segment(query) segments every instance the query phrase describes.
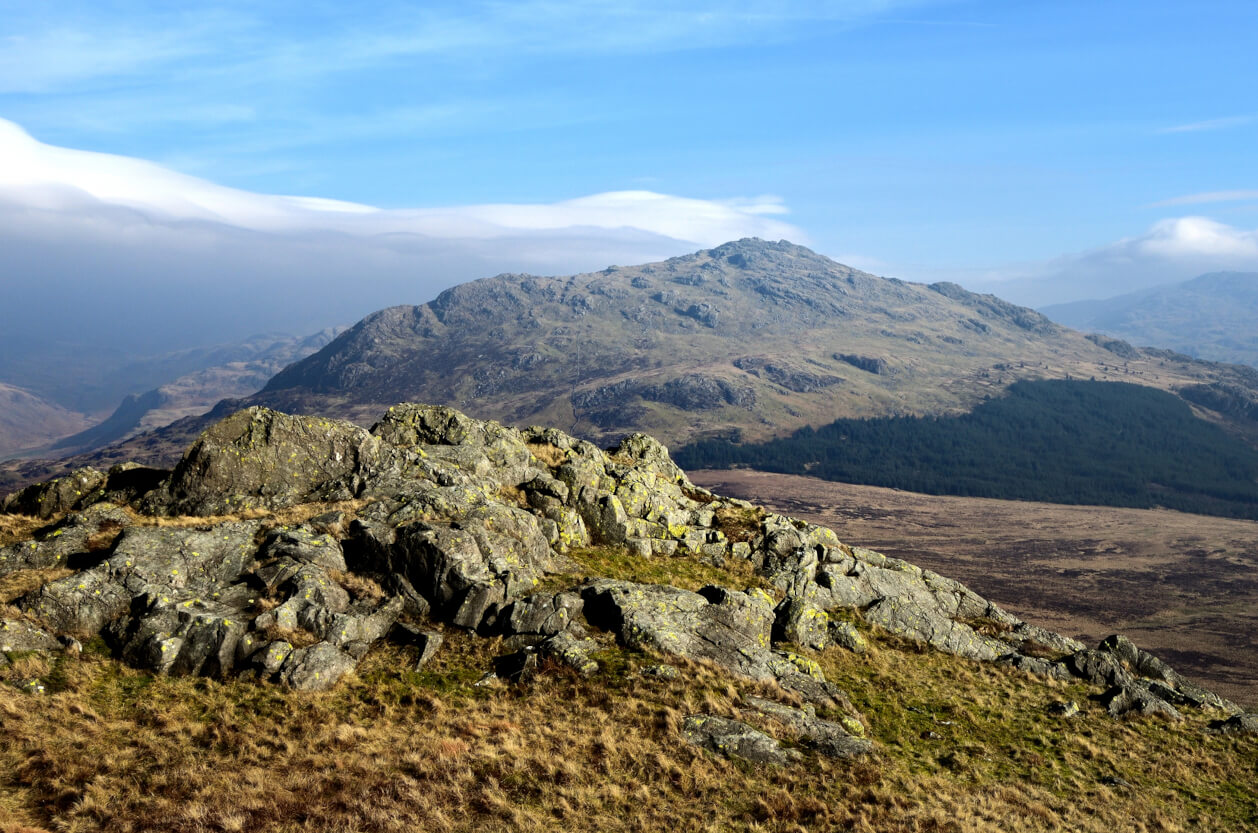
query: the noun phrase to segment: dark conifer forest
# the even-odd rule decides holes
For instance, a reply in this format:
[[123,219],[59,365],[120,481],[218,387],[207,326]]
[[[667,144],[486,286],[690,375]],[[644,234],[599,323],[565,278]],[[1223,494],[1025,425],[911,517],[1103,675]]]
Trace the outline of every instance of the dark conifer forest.
[[817,429],[804,428],[787,437],[748,446],[727,440],[704,440],[678,450],[676,460],[690,469],[742,467],[937,494],[1133,507],[1161,506],[1189,512],[1258,519],[1258,451],[1216,426],[1197,418],[1183,401],[1164,391],[1123,383],[1049,380],[1016,382],[1005,393],[960,416],[843,419]]

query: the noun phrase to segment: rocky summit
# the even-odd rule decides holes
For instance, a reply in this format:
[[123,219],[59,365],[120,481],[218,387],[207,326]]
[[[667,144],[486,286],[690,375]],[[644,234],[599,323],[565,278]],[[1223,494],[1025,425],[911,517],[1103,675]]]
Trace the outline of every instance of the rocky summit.
[[[863,662],[885,640],[1027,680],[1051,695],[1073,685],[1113,718],[1151,716],[1167,725],[1213,726],[1220,737],[1247,737],[1258,718],[1187,680],[1162,661],[1116,635],[1091,648],[1012,616],[954,580],[840,540],[836,532],[696,488],[655,439],[634,433],[606,451],[551,428],[507,428],[442,407],[406,403],[390,408],[369,431],[351,423],[249,407],[213,425],[189,448],[172,472],[120,465],[107,472],[85,470],[11,494],[3,501],[12,543],[0,550],[0,585],[8,589],[0,633],[5,678],[32,697],[50,688],[70,657],[94,649],[157,679],[191,676],[298,691],[336,692],[384,650],[419,667],[439,663],[452,642],[488,646],[483,664],[469,669],[479,686],[528,687],[556,674],[578,680],[618,679],[632,655],[644,680],[716,674],[738,690],[736,711],[717,709],[715,695],[687,701],[686,712],[664,722],[675,742],[763,767],[807,768],[819,757],[850,762],[894,754],[879,741],[885,727],[825,670],[840,662]],[[33,658],[46,657],[43,676],[19,673]],[[1062,721],[1080,709],[1074,702],[1059,705]]]

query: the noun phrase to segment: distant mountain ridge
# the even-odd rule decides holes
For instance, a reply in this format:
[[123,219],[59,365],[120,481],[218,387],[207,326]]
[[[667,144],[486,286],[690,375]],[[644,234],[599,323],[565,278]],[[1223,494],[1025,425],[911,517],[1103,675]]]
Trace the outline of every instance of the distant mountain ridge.
[[1167,348],[1199,358],[1258,366],[1258,272],[1218,272],[1206,274],[1185,282],[1155,287],[1102,300],[1081,301],[1045,307],[1040,311],[1055,321],[1080,330],[1104,333],[1136,344]]

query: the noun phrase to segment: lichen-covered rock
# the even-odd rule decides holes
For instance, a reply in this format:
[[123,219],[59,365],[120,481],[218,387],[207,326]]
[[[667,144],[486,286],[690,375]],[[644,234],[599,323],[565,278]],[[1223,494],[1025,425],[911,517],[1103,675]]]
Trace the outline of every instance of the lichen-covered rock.
[[720,716],[700,714],[687,717],[683,725],[683,735],[689,743],[727,757],[735,757],[762,764],[786,765],[799,760],[802,756],[798,751],[783,748],[776,739],[744,723]]
[[592,624],[612,631],[629,647],[655,650],[692,659],[713,661],[740,676],[760,680],[772,680],[814,702],[830,704],[843,695],[825,679],[817,663],[802,656],[772,650],[771,634],[775,617],[771,598],[763,590],[733,591],[714,586],[703,587],[698,593],[663,585],[645,585],[615,580],[597,580],[581,587],[586,619]]
[[380,462],[380,440],[352,423],[315,417],[292,416],[256,406],[236,413],[206,429],[177,465],[158,503],[170,513],[204,516],[237,512],[254,507],[277,508],[315,500],[347,500],[360,493],[363,481]]
[[331,688],[356,667],[357,663],[353,657],[328,643],[322,642],[305,648],[298,648],[288,654],[279,673],[279,679],[287,687],[301,691],[323,691]]
[[1248,713],[1234,714],[1227,719],[1211,722],[1210,730],[1226,734],[1240,733],[1249,734],[1258,734],[1258,714]]
[[841,621],[831,621],[829,625],[829,638],[831,642],[856,654],[864,654],[868,649],[868,643],[852,623]]
[[499,621],[502,632],[509,635],[533,635],[549,637],[566,630],[581,615],[584,603],[580,595],[574,592],[539,593],[516,601],[503,611]]
[[53,652],[61,649],[62,645],[55,637],[25,620],[2,618],[0,622],[0,653],[27,652]]
[[130,516],[120,507],[110,504],[99,503],[78,512],[72,512],[56,523],[37,532],[32,539],[0,548],[0,577],[20,570],[58,567],[81,567],[105,557],[118,533],[133,522]]
[[745,697],[744,701],[753,709],[790,727],[806,740],[810,746],[822,754],[837,758],[855,758],[870,754],[874,744],[869,740],[859,736],[864,734],[864,728],[853,716],[844,723],[829,721],[818,718],[811,707],[801,710],[761,698]]
[[790,642],[800,646],[822,651],[829,643],[829,618],[826,612],[815,604],[805,599],[789,597],[779,604],[775,612],[776,618],[774,629],[775,640]]
[[27,515],[45,519],[90,505],[101,497],[108,474],[89,467],[77,470],[63,477],[30,486],[7,496],[0,503],[0,512]]
[[1132,713],[1148,716],[1155,715],[1178,722],[1183,720],[1182,715],[1172,706],[1164,700],[1154,695],[1148,688],[1137,683],[1116,686],[1106,691],[1102,698],[1102,702],[1112,717],[1119,717]]

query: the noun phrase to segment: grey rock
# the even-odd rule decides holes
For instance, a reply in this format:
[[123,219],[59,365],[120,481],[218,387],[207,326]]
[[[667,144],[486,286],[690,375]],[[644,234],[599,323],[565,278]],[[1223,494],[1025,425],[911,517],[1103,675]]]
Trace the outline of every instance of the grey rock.
[[107,474],[90,467],[77,470],[63,477],[29,486],[4,498],[0,505],[0,511],[11,514],[31,515],[45,520],[75,509],[84,508],[102,497]]
[[1111,716],[1118,717],[1133,713],[1149,716],[1157,715],[1177,722],[1183,720],[1182,715],[1171,705],[1137,684],[1123,686],[1116,686],[1106,691],[1101,699]]
[[994,661],[998,664],[1005,665],[1027,673],[1062,681],[1069,681],[1073,676],[1071,672],[1063,663],[1038,657],[1031,657],[1014,653],[999,657]]
[[800,710],[772,701],[754,697],[743,697],[744,701],[753,709],[775,719],[791,728],[807,740],[808,744],[822,754],[837,758],[855,758],[869,754],[873,748],[873,742],[856,735],[865,733],[863,727],[855,718],[849,718],[844,724],[817,718],[814,710]]
[[380,463],[380,440],[352,423],[315,417],[292,416],[263,408],[253,407],[236,413],[207,428],[175,468],[166,487],[166,494],[155,500],[154,508],[164,507],[172,513],[194,515],[224,514],[257,507],[279,508],[313,500],[343,500],[358,496],[357,484]]
[[676,680],[681,676],[681,672],[675,666],[664,664],[654,664],[643,669],[643,674],[665,680]]
[[1107,652],[1084,650],[1073,654],[1065,660],[1066,667],[1075,675],[1095,685],[1106,687],[1123,687],[1130,686],[1133,680],[1131,674],[1124,669],[1117,657]]
[[724,756],[742,758],[758,764],[786,765],[799,760],[803,756],[797,751],[783,748],[777,740],[744,723],[720,716],[700,714],[687,717],[683,725],[683,734],[687,741],[692,744]]
[[868,642],[851,623],[839,620],[829,622],[829,638],[835,644],[856,654],[864,654],[868,649]]
[[1074,700],[1049,704],[1047,712],[1052,715],[1064,718],[1071,718],[1078,715],[1080,711],[1078,704]]
[[1258,734],[1258,714],[1248,713],[1234,714],[1227,719],[1215,721],[1210,724],[1210,729],[1217,732],[1228,734],[1237,733]]
[[581,615],[584,603],[580,595],[574,592],[536,594],[513,602],[505,611],[500,620],[502,632],[509,635],[528,634],[551,636],[562,632]]
[[54,636],[24,620],[4,618],[0,620],[0,653],[29,652],[38,652],[47,653],[62,650],[62,643]]
[[542,642],[539,647],[539,652],[544,656],[552,659],[572,669],[582,676],[589,676],[599,671],[599,663],[591,656],[601,648],[595,640],[582,637],[570,630],[555,635]]
[[581,587],[587,620],[592,624],[615,632],[623,643],[632,648],[656,650],[692,659],[712,661],[738,675],[757,680],[773,680],[817,703],[832,703],[838,690],[827,683],[815,662],[790,653],[771,651],[771,632],[774,620],[772,599],[760,589],[743,593],[709,585],[697,593],[663,585],[643,585],[614,580],[597,580]]
[[280,681],[287,687],[301,691],[323,691],[332,687],[357,666],[354,658],[329,643],[323,642],[308,647],[293,650],[284,661],[279,674]]
[[823,650],[829,642],[829,618],[825,611],[810,601],[799,597],[787,597],[776,608],[773,635],[776,640],[790,642],[802,647]]

